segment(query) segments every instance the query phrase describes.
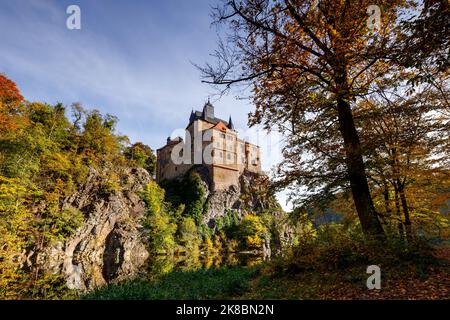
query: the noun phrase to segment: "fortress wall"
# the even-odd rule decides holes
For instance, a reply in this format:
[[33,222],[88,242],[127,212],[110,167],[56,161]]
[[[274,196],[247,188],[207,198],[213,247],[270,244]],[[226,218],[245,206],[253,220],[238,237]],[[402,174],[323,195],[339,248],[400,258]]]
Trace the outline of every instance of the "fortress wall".
[[228,189],[231,185],[238,185],[239,183],[239,171],[217,166],[213,166],[212,171],[212,176],[213,186],[214,190],[224,190]]
[[160,182],[164,180],[170,180],[176,178],[185,174],[193,165],[187,164],[174,164],[171,158],[171,153],[173,149],[174,145],[171,145],[157,151],[157,182]]
[[247,159],[246,168],[248,171],[257,173],[261,172],[260,149],[258,146],[251,144],[247,143],[246,145],[246,149]]

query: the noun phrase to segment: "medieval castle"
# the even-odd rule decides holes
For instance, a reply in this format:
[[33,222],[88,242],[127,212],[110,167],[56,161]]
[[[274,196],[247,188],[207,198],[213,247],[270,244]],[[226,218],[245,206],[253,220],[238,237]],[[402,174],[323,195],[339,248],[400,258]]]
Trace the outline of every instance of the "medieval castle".
[[[240,175],[245,171],[261,173],[260,147],[238,138],[231,117],[228,122],[216,117],[214,113],[214,106],[208,101],[204,106],[202,111],[192,111],[187,125],[185,138],[167,139],[166,145],[157,150],[157,169],[156,176],[157,182],[175,179],[182,177],[196,164],[207,170],[211,191],[225,190],[234,185],[238,185]],[[173,161],[181,157],[184,161]]]

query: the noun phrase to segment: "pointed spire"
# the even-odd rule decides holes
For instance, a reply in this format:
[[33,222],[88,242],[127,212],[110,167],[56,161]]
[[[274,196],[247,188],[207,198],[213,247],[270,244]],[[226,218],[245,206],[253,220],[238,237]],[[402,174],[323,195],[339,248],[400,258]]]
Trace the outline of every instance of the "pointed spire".
[[231,115],[229,116],[228,127],[229,129],[234,130],[234,125],[232,121]]
[[190,123],[193,122],[195,117],[194,111],[192,108],[191,114],[189,120]]

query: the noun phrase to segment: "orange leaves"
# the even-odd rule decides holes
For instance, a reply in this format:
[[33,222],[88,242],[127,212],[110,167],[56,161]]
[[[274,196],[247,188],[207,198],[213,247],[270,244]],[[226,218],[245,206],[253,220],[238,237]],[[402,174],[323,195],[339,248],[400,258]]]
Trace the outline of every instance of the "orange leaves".
[[15,83],[2,74],[0,74],[0,102],[2,106],[7,105],[11,105],[16,106],[21,103],[24,99],[20,92]]
[[18,112],[18,108],[24,99],[20,93],[15,83],[2,74],[0,74],[0,133],[12,131],[16,129],[19,125],[18,121],[16,121],[15,116]]
[[0,113],[0,132],[4,131],[8,132],[7,131],[15,130],[17,128],[17,124],[15,122],[11,121],[10,117],[9,117],[6,115]]

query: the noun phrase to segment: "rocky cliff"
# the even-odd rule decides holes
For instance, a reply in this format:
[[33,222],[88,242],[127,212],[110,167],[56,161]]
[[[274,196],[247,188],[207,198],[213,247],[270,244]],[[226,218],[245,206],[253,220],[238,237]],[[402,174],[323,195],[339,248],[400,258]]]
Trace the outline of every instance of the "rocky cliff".
[[[36,261],[40,269],[55,274],[61,274],[69,288],[83,291],[102,286],[108,283],[123,280],[134,276],[141,270],[149,256],[146,246],[149,239],[139,222],[145,213],[145,206],[140,196],[140,191],[152,180],[145,169],[113,168],[91,169],[86,180],[71,196],[65,199],[62,209],[78,210],[83,213],[85,220],[81,227],[65,241],[55,243],[37,254]],[[282,218],[284,214],[270,190],[268,176],[245,172],[240,177],[239,184],[224,191],[209,192],[208,183],[200,167],[197,172],[202,177],[201,182],[205,191],[203,223],[213,227],[217,218],[224,216],[228,209],[236,210],[241,217],[250,212],[260,213],[264,211],[275,217]],[[281,223],[273,233],[272,243],[280,243],[289,238],[289,229]],[[111,174],[116,176],[114,187],[108,184]]]
[[[239,178],[239,185],[233,185],[227,190],[211,192],[207,191],[207,199],[205,205],[206,209],[203,222],[213,227],[217,218],[221,217],[230,209],[238,212],[241,219],[245,214],[252,213],[266,213],[272,217],[271,221],[271,225],[268,226],[271,232],[272,236],[268,246],[271,247],[273,252],[280,252],[292,243],[294,231],[289,220],[276,199],[270,185],[270,180],[268,176],[247,171],[244,171]],[[205,180],[205,188],[207,188],[207,184]]]
[[106,175],[110,173],[109,171],[91,169],[85,183],[72,195],[64,201],[63,208],[80,210],[85,215],[85,221],[82,227],[63,243],[58,242],[39,254],[37,261],[43,269],[53,273],[61,273],[66,280],[67,286],[72,289],[85,290],[101,286],[108,282],[123,279],[134,275],[144,263],[149,255],[146,249],[144,232],[139,223],[140,218],[144,215],[145,211],[144,203],[140,199],[139,192],[151,179],[148,173],[143,169],[122,169],[118,176],[120,182],[116,188],[105,188]]
[[226,211],[230,209],[235,210],[242,215],[251,212],[260,212],[266,210],[272,211],[273,213],[282,211],[274,196],[271,192],[269,178],[265,175],[244,171],[239,178],[239,185],[232,185],[227,190],[223,190],[211,192],[207,189],[207,197],[205,207],[207,209],[204,216],[204,223],[211,225],[215,219],[224,215]]

